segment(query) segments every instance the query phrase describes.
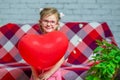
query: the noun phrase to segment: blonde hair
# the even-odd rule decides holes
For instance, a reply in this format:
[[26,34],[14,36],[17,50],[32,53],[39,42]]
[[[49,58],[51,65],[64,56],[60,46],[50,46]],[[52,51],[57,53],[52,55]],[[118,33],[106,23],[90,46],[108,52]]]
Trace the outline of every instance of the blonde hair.
[[46,7],[45,9],[44,7],[40,13],[40,19],[42,19],[46,16],[49,16],[54,14],[55,15],[56,15],[58,22],[61,18],[60,19],[60,15],[57,9],[53,7]]

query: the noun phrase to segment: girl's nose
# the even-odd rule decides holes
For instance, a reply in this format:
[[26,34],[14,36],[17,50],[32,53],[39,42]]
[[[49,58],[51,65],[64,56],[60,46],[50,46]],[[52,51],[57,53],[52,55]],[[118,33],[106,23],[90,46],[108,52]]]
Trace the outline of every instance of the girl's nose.
[[47,25],[51,25],[50,21],[49,23],[48,21]]

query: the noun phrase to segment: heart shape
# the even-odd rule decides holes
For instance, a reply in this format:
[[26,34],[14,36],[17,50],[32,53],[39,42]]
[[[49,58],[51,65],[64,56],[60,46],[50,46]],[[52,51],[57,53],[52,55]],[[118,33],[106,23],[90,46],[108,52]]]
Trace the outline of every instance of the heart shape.
[[35,34],[27,34],[20,39],[18,45],[18,49],[21,55],[26,62],[31,65],[37,68],[43,69],[48,68],[54,65],[55,64],[62,58],[66,51],[68,46],[68,40],[67,36],[63,33],[59,31],[55,31],[41,35]]

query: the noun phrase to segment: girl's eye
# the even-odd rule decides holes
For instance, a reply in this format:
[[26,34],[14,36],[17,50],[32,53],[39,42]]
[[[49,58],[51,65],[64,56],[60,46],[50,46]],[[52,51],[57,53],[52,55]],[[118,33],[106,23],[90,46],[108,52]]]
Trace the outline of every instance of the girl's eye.
[[55,23],[55,21],[51,21],[51,23]]
[[52,21],[46,20],[42,20],[43,23],[46,24],[50,23],[51,25],[55,25],[57,23],[55,21],[51,20]]

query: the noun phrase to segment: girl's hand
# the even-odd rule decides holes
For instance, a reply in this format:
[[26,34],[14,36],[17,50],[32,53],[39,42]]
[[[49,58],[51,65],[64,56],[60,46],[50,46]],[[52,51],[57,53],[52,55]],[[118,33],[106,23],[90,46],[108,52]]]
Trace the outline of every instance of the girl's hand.
[[29,79],[32,80],[40,80],[39,77],[34,77],[33,75],[33,79]]
[[48,71],[49,72],[45,72],[39,75],[39,79],[42,80],[47,80],[52,74]]
[[38,78],[35,78],[37,79],[33,79],[36,80],[42,80]]

